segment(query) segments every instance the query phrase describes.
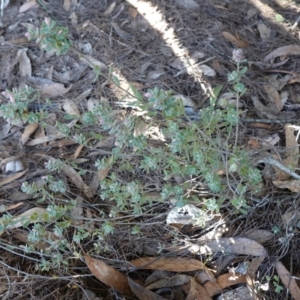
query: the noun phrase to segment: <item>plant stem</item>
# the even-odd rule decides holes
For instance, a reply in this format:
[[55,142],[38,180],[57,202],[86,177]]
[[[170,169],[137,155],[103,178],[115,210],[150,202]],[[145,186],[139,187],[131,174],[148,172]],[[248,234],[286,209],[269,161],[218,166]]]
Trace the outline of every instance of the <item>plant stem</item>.
[[[238,138],[239,130],[239,105],[240,93],[238,92],[236,92],[236,109],[237,121],[235,135],[234,151],[236,150]],[[239,61],[237,61],[237,71],[239,74]],[[239,79],[238,80],[239,82]]]

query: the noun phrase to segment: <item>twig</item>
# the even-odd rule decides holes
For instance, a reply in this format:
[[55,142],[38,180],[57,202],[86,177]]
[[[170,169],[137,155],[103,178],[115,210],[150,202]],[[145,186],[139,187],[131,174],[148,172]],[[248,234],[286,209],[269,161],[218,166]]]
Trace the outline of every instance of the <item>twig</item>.
[[278,161],[272,158],[267,158],[269,157],[265,158],[264,158],[257,161],[257,163],[267,163],[271,165],[275,166],[283,171],[289,175],[293,177],[298,180],[300,180],[300,175],[297,174],[288,168],[283,165]]

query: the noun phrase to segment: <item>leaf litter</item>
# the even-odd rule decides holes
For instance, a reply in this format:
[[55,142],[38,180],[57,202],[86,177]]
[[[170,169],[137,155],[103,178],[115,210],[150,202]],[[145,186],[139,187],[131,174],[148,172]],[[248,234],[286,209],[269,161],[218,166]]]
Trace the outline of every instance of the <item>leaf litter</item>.
[[[297,120],[297,100],[299,77],[294,67],[299,61],[300,51],[291,32],[285,30],[286,18],[284,9],[271,7],[255,0],[255,7],[249,3],[208,1],[176,1],[173,6],[164,1],[156,9],[166,16],[155,21],[162,26],[165,18],[176,28],[177,41],[171,44],[183,48],[175,51],[158,34],[159,30],[147,21],[147,14],[135,1],[119,4],[115,1],[103,1],[96,6],[91,0],[80,4],[71,0],[46,2],[30,1],[23,4],[11,0],[5,2],[1,31],[1,54],[0,87],[2,92],[28,84],[38,90],[40,97],[34,107],[46,107],[49,118],[41,125],[36,122],[24,124],[11,124],[1,117],[1,201],[2,217],[7,210],[16,224],[2,231],[3,243],[14,237],[22,247],[29,243],[41,251],[53,246],[58,236],[54,234],[55,224],[47,223],[48,242],[33,242],[30,234],[33,224],[46,221],[30,221],[31,215],[43,215],[46,206],[33,197],[14,203],[12,195],[21,189],[22,181],[37,181],[45,172],[44,162],[60,158],[65,162],[59,178],[67,183],[69,195],[55,194],[54,205],[74,200],[78,203],[71,212],[72,228],[67,237],[75,236],[79,226],[84,226],[92,234],[108,221],[115,224],[115,232],[108,237],[93,235],[80,242],[72,242],[77,252],[87,251],[98,238],[103,243],[100,260],[85,254],[85,262],[91,273],[107,286],[106,296],[115,290],[144,299],[165,299],[168,293],[176,299],[211,299],[216,296],[256,299],[256,295],[248,296],[247,291],[251,285],[263,284],[266,276],[277,272],[283,285],[294,300],[300,296],[291,272],[300,267],[298,259],[291,264],[290,257],[296,257],[292,244],[297,244],[298,212],[297,195],[300,189],[299,180],[292,179],[299,169],[298,126],[290,120]],[[100,76],[113,65],[122,80],[122,87],[129,91],[132,83],[141,94],[156,86],[173,89],[175,97],[194,112],[205,105],[211,88],[227,82],[227,72],[234,67],[230,58],[233,47],[243,47],[249,68],[245,81],[248,91],[239,101],[238,106],[242,113],[241,145],[253,156],[263,171],[268,162],[277,161],[277,165],[270,165],[274,172],[273,177],[266,177],[263,194],[246,195],[250,213],[239,220],[223,206],[224,224],[213,214],[206,218],[201,214],[204,203],[210,195],[201,196],[201,202],[193,202],[193,211],[187,213],[183,223],[181,211],[173,208],[171,200],[159,205],[160,193],[146,199],[157,208],[136,218],[126,213],[110,216],[114,202],[101,201],[101,182],[116,174],[128,183],[123,166],[94,168],[95,161],[112,153],[116,142],[114,136],[103,136],[98,124],[93,128],[84,126],[78,121],[71,123],[64,118],[73,116],[79,120],[85,112],[105,101],[116,111],[121,110],[119,123],[126,114],[143,113],[130,106],[122,106],[118,95],[124,95]],[[35,31],[41,20],[54,13],[59,23],[66,25],[76,41],[73,50],[61,57],[46,53],[24,37],[25,26]],[[157,124],[136,123],[135,135],[153,139],[154,144],[163,143],[166,139]],[[86,144],[80,144],[71,138],[66,138],[55,126],[59,122],[78,132],[93,132],[99,139],[88,139]],[[152,189],[166,179],[157,174],[141,175],[145,188]],[[236,104],[237,97],[223,89],[218,101],[225,99],[226,104],[216,102],[224,109]],[[167,272],[158,276],[150,291],[144,283],[157,270]],[[212,272],[208,280],[198,282],[189,272]],[[24,256],[24,263],[20,262],[18,267],[20,271],[31,274],[32,266]],[[293,235],[278,237],[273,224],[286,230],[294,230]],[[231,192],[237,185],[224,170],[217,175],[230,182]],[[193,180],[176,174],[174,180],[178,186]],[[235,266],[228,264],[221,268],[220,259],[231,256]],[[138,153],[127,153],[125,140],[124,155],[139,162]],[[220,135],[220,145],[226,154],[226,138]],[[140,245],[142,236],[146,245],[138,255],[136,245]],[[280,247],[273,246],[289,238],[294,242]],[[271,285],[268,298],[276,299],[277,295]],[[41,286],[31,280],[32,290],[39,291]],[[3,265],[9,275],[15,276],[15,270]],[[133,224],[140,226],[143,230],[136,236]],[[72,298],[67,290],[62,289],[61,297]],[[269,257],[281,257],[274,266]],[[50,295],[51,291],[49,285],[41,288]],[[262,128],[246,124],[270,124]],[[78,157],[84,160],[81,174]],[[74,294],[81,295],[82,289],[74,288]],[[99,286],[91,287],[100,297]],[[197,34],[186,29],[201,28]],[[243,267],[245,273],[231,272]],[[5,252],[6,258],[13,257],[13,253]],[[62,268],[59,274],[71,275]],[[50,98],[50,106],[45,106],[46,98]],[[21,169],[15,163],[26,162]],[[10,100],[0,98],[1,105]],[[146,185],[155,177],[154,185]],[[187,62],[195,60],[195,65],[191,66]],[[77,286],[86,284],[75,280]],[[232,285],[232,292],[225,291]],[[202,194],[197,190],[190,193]],[[182,57],[175,56],[180,52]]]

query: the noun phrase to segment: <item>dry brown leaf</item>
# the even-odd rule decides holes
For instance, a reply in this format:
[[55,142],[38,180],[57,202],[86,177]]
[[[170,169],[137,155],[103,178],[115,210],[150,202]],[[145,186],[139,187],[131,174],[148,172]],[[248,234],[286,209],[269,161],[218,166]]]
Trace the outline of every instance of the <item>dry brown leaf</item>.
[[248,145],[249,145],[251,149],[260,149],[261,147],[261,146],[257,138],[253,137],[250,137],[248,141]]
[[64,164],[64,166],[62,170],[69,178],[80,190],[84,192],[85,195],[89,198],[93,197],[93,195],[89,186],[85,184],[83,180],[79,174],[70,166],[66,164]]
[[15,45],[23,45],[27,43],[28,43],[28,41],[27,37],[21,37],[19,38],[14,38],[7,41],[5,42],[7,43]]
[[236,237],[232,238],[222,238],[218,240],[208,241],[205,246],[200,246],[200,254],[212,254],[218,252],[222,252],[228,254],[239,254],[257,256],[266,256],[266,251],[264,247],[258,243],[252,240],[246,238],[240,237]]
[[65,88],[63,84],[59,83],[55,83],[49,79],[37,77],[30,77],[29,80],[34,86],[41,94],[42,95],[48,97],[55,97],[63,95],[69,91],[71,89],[72,85],[71,85],[67,88]]
[[16,192],[11,193],[8,197],[9,200],[15,201],[19,201],[28,200],[33,198],[33,195],[31,195],[21,192],[18,191]]
[[21,5],[19,9],[19,13],[21,13],[25,12],[30,9],[36,6],[37,8],[38,6],[38,5],[36,1],[37,0],[31,0],[27,2],[26,2],[22,5]]
[[282,91],[280,94],[280,100],[283,105],[287,102],[289,95],[288,91]]
[[118,35],[125,40],[130,40],[132,39],[132,35],[123,30],[119,27],[117,23],[113,22],[111,24],[113,28]]
[[271,182],[277,187],[281,189],[288,189],[292,192],[296,193],[300,193],[300,180],[293,180],[285,181],[275,180]]
[[261,256],[253,258],[250,263],[247,272],[247,276],[249,276],[253,281],[255,278],[255,274],[260,266],[264,260],[266,256],[266,255],[262,256]]
[[143,287],[129,278],[128,277],[128,282],[131,289],[137,298],[141,300],[163,300],[166,299],[153,292]]
[[297,83],[299,83],[300,81],[300,74],[297,74],[297,75],[291,78],[288,82],[288,84]]
[[228,32],[224,31],[225,32],[222,32],[223,37],[228,41],[233,43],[236,44],[237,47],[241,48],[245,48],[249,46],[249,44],[242,40],[235,37],[235,36]]
[[73,100],[67,99],[65,100],[64,101],[63,106],[62,106],[66,113],[70,115],[74,115],[78,117],[79,119],[81,115],[81,114],[76,104]]
[[[145,286],[147,289],[152,290],[158,289],[166,287],[170,287],[181,286],[189,282],[190,282],[190,277],[186,275],[181,274],[177,274],[173,276],[170,277],[166,275],[163,275],[163,273],[160,277],[159,274],[157,274],[158,278],[156,279],[155,277],[155,281],[153,278],[150,278],[154,280],[150,283],[146,283],[148,282],[146,280]],[[158,271],[156,272],[160,272],[162,271]]]
[[112,168],[108,167],[97,171],[97,176],[99,181],[100,181],[104,180],[107,176],[107,175],[111,169]]
[[266,24],[260,22],[257,26],[258,30],[259,30],[260,36],[263,42],[267,42],[265,41],[269,40],[271,33],[271,29],[265,25]]
[[31,77],[32,75],[32,71],[31,62],[27,55],[27,49],[26,48],[18,50],[17,55],[17,61],[19,62],[19,66],[20,72],[21,77],[27,77],[25,76]]
[[85,257],[86,264],[94,276],[99,280],[109,286],[123,293],[129,295],[133,295],[132,291],[129,286],[127,277],[120,272],[100,260],[95,259],[87,255]]
[[[22,242],[26,244],[32,245],[37,249],[41,250],[45,250],[46,248],[50,247],[50,244],[46,242],[42,241],[39,241],[35,243],[31,242],[28,238],[28,232],[24,230],[19,229],[18,231],[14,231],[12,234],[14,238],[16,238]],[[59,239],[54,233],[47,231],[46,232],[46,239],[49,240],[55,241]]]
[[282,110],[284,105],[282,104],[280,100],[280,96],[277,90],[273,87],[269,85],[264,85],[263,87],[267,94],[270,101],[275,104],[275,105],[279,112],[280,111]]
[[251,291],[254,291],[254,288],[250,290],[248,287],[248,286],[243,285],[234,288],[228,291],[222,292],[222,298],[220,299],[232,300],[232,299],[237,300],[259,300],[259,298]]
[[190,283],[188,284],[190,288],[189,289],[188,296],[187,294],[186,300],[210,300],[212,299],[206,289],[202,286],[192,277],[190,277]]
[[237,273],[227,273],[222,275],[217,278],[217,284],[221,287],[219,288],[224,289],[233,285],[244,283],[246,283],[246,275],[241,274]]
[[263,147],[267,147],[274,146],[279,143],[280,139],[280,137],[278,133],[275,133],[271,135],[266,137],[266,139],[265,137],[261,143]]
[[269,124],[256,122],[257,123],[249,123],[248,127],[249,125],[249,127],[260,128],[267,129],[271,129],[273,125]]
[[272,146],[275,146],[280,140],[278,133],[275,133],[275,134],[268,136],[263,139],[259,139],[254,137],[250,137],[248,143],[252,149],[269,148]]
[[69,11],[70,8],[72,3],[71,0],[64,0],[63,7],[65,11]]
[[288,74],[282,77],[277,74],[272,74],[274,75],[269,76],[268,80],[268,84],[272,86],[278,91],[282,90],[282,89],[286,84],[290,84],[291,79],[295,78],[295,76]]
[[98,174],[94,174],[91,181],[89,185],[91,192],[95,195],[100,185],[100,181],[98,177]]
[[172,96],[176,99],[176,100],[181,99],[184,106],[195,107],[196,105],[194,101],[190,98],[186,96],[179,94],[177,95]]
[[79,144],[73,140],[69,139],[62,139],[64,140],[56,141],[58,142],[54,141],[48,144],[52,146],[50,147],[57,147],[61,148],[61,147],[77,144]]
[[[286,149],[287,149],[286,153],[286,157],[283,161],[283,165],[294,171],[298,164],[299,156],[299,148],[298,143],[294,134],[295,128],[295,127],[289,124],[285,124],[285,129]],[[283,171],[275,167],[276,175],[276,180],[281,181],[288,179],[290,175]]]
[[201,72],[203,75],[207,76],[212,77],[216,76],[216,71],[207,65],[206,64],[202,64],[198,66],[198,68]]
[[271,232],[266,230],[258,229],[252,229],[247,231],[241,236],[248,238],[257,242],[260,244],[266,243],[267,241],[271,240],[274,236],[275,235]]
[[[79,190],[83,191],[85,195],[89,198],[91,198],[93,195],[89,186],[85,184],[83,180],[79,174],[70,166],[64,163],[63,164],[62,172],[70,179],[70,181],[74,183]],[[52,157],[47,155],[41,154],[36,154],[36,155],[44,158],[51,161],[55,161],[56,160]]]
[[206,268],[204,264],[201,262],[195,259],[181,258],[176,257],[172,258],[164,257],[144,257],[146,258],[141,258],[130,261],[130,263],[136,267],[143,269],[160,270],[175,272],[186,272],[198,270]]
[[6,185],[7,184],[23,176],[27,171],[27,168],[25,171],[16,173],[11,175],[7,176],[4,180],[0,181],[0,186]]
[[35,139],[34,139],[27,143],[27,146],[33,146],[44,143],[51,141],[55,139],[55,136],[54,138],[52,137],[43,136]]
[[260,118],[277,119],[279,118],[278,114],[280,113],[276,107],[271,107],[263,105],[256,96],[251,96],[252,101],[257,113]]
[[71,157],[73,159],[77,159],[80,154],[80,153],[84,147],[84,145],[82,144],[78,146],[74,153]]
[[133,7],[130,7],[129,9],[129,13],[132,18],[135,19],[137,17],[138,13],[137,9]]
[[84,220],[82,219],[83,209],[82,202],[83,204],[83,198],[79,196],[77,196],[75,200],[76,204],[76,205],[70,212],[71,219],[72,225],[76,225],[77,226],[83,224]]
[[99,67],[101,69],[106,69],[106,65],[100,61],[96,59],[89,55],[81,54],[80,55],[80,60],[82,60],[84,62],[93,69],[96,67]]
[[263,70],[267,69],[274,68],[274,69],[279,67],[283,65],[288,61],[290,60],[288,59],[285,60],[281,62],[281,61],[277,63],[268,63],[259,61],[259,62],[252,61],[248,61],[249,68],[250,67],[253,65],[257,66],[258,67]]
[[217,71],[216,72],[220,75],[225,75],[226,73],[226,72],[222,67],[219,61],[215,59],[214,59],[212,63],[213,69]]
[[[13,217],[12,222],[4,229],[13,229],[21,227],[26,223],[30,220],[30,224],[39,222],[44,221],[42,216],[46,211],[46,209],[38,207],[34,207],[17,216]],[[0,231],[0,235],[3,234],[4,231],[2,231],[1,233]],[[34,218],[32,218],[33,215],[37,216]]]
[[72,85],[71,85],[67,88],[65,88],[63,84],[59,83],[53,83],[51,84],[47,84],[42,87],[39,88],[40,93],[44,96],[51,97],[55,97],[63,95],[67,93],[71,89]]
[[24,131],[21,137],[21,141],[22,145],[25,145],[26,143],[29,139],[32,133],[33,134],[39,126],[39,124],[37,123],[31,123],[26,126]]
[[279,276],[285,288],[287,288],[294,299],[295,300],[299,300],[300,298],[300,290],[294,278],[293,279],[290,273],[280,261],[277,261],[275,266]]
[[285,46],[278,48],[267,55],[263,60],[265,62],[273,61],[276,58],[281,56],[290,55],[300,55],[300,46],[298,45],[287,45],[289,46]]
[[203,286],[207,292],[211,297],[222,293],[222,290],[219,285],[215,282],[207,281],[207,282],[203,284]]
[[24,205],[24,202],[20,202],[20,203],[10,205],[4,208],[7,210],[7,211],[18,208],[20,206]]
[[103,16],[109,16],[113,11],[116,6],[116,2],[114,1],[105,11],[103,14]]
[[289,226],[293,226],[292,227],[297,225],[300,218],[300,211],[293,210],[293,211],[286,212],[283,216],[282,214],[282,220],[284,227],[284,228],[288,228]]
[[287,157],[284,161],[284,165],[287,166],[294,168],[298,165],[299,155],[299,148],[297,140],[294,134],[295,128],[295,127],[289,124],[287,124],[286,123],[285,128],[286,148],[288,149],[287,152]]

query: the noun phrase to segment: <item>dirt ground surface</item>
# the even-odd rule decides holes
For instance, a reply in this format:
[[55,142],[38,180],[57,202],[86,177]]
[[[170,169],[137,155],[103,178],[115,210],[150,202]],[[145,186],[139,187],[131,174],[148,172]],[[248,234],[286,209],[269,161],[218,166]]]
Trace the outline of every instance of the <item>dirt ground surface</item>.
[[[83,1],[41,0],[31,1],[9,0],[3,10],[0,31],[0,104],[4,105],[10,101],[5,92],[28,85],[45,96],[30,104],[29,111],[48,110],[47,128],[37,125],[33,129],[26,123],[14,124],[4,117],[0,118],[0,155],[2,172],[0,178],[1,207],[0,238],[0,295],[1,299],[196,299],[300,299],[300,275],[299,200],[300,186],[298,141],[300,101],[300,32],[298,22],[300,7],[297,1],[279,0],[126,0],[87,0]],[[222,85],[221,94],[229,101],[237,102],[233,94],[224,95],[233,88],[228,82],[228,74],[237,68],[232,56],[233,49],[243,49],[243,65],[249,67],[242,80],[247,90],[238,103],[241,112],[237,140],[261,172],[264,186],[260,193],[247,197],[249,208],[246,214],[234,214],[226,204],[204,229],[193,225],[173,226],[165,223],[171,208],[170,202],[156,202],[140,215],[128,213],[110,217],[110,209],[116,203],[102,200],[99,182],[111,169],[99,174],[95,166],[95,161],[108,156],[116,145],[114,140],[108,135],[100,141],[89,140],[89,147],[82,147],[74,137],[60,136],[54,127],[57,121],[65,124],[70,121],[64,117],[68,114],[80,115],[99,102],[109,103],[121,116],[135,111],[124,99],[124,91],[130,91],[130,84],[147,99],[147,91],[156,87],[187,97],[193,104],[193,111],[197,113],[207,106],[213,88]],[[28,221],[28,213],[42,214],[49,203],[63,204],[76,199],[77,206],[72,213],[77,217],[63,238],[70,241],[78,228],[82,228],[91,235],[52,256],[45,249],[49,246],[44,240],[33,243],[36,250],[27,250],[32,243],[29,238],[34,221]],[[39,27],[45,18],[50,18],[69,30],[72,47],[65,55],[48,54],[34,41],[28,41],[25,33],[34,27]],[[57,193],[54,199],[47,199],[43,202],[21,190],[23,182],[33,183],[52,173],[45,167],[45,162],[58,159],[71,164],[64,167],[60,178],[67,186],[67,196]],[[135,176],[151,189],[156,185],[158,193],[164,176],[157,174],[143,175],[137,170]],[[110,222],[114,224],[114,231],[104,237],[98,252],[93,252],[97,230]],[[61,254],[68,257],[68,268],[63,263],[44,270],[35,266]],[[102,134],[101,126],[90,126],[79,123],[73,126],[78,134],[90,132]],[[54,223],[49,222],[45,227],[54,244],[58,237]],[[120,165],[115,171],[126,183],[130,180]],[[145,267],[153,257],[159,258],[160,265],[152,268]],[[13,226],[5,227],[7,215],[16,218]],[[20,168],[8,168],[11,162],[22,164]],[[137,234],[131,234],[138,225],[142,230]],[[117,85],[110,80],[112,74],[118,81]],[[156,287],[145,289],[146,285],[156,283]]]

